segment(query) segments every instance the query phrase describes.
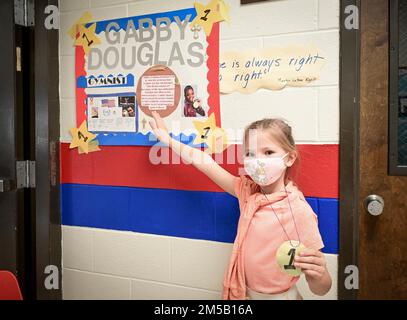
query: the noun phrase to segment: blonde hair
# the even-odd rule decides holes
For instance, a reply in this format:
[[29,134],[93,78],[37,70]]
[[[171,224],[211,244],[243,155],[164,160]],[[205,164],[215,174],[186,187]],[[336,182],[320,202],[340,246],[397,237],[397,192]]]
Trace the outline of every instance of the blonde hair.
[[269,131],[271,135],[281,147],[283,149],[291,155],[293,152],[297,156],[294,164],[290,167],[288,167],[285,173],[285,183],[289,180],[294,181],[298,174],[297,170],[299,163],[300,159],[300,155],[294,140],[292,133],[292,128],[288,125],[287,121],[282,118],[264,118],[264,119],[256,121],[250,124],[245,128],[244,132],[243,143],[243,148],[247,144],[247,140],[249,136],[249,132],[252,130],[264,130]]

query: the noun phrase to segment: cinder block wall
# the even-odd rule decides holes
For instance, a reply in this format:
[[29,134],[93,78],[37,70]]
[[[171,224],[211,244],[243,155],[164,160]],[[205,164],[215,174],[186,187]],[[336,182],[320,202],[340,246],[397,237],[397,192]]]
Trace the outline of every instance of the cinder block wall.
[[[221,96],[222,127],[240,129],[250,122],[265,117],[279,116],[288,120],[293,127],[296,142],[307,152],[319,152],[314,156],[336,159],[339,140],[339,0],[297,0],[269,1],[241,6],[239,0],[226,0],[231,7],[231,24],[221,23],[221,51],[238,50],[296,44],[314,43],[324,52],[327,62],[318,81],[304,88],[288,88],[281,91],[260,90],[250,96],[237,93]],[[174,235],[113,230],[68,224],[63,226],[63,299],[220,299],[223,276],[232,248],[232,241],[217,241]],[[76,126],[75,102],[74,49],[72,41],[67,34],[69,27],[86,11],[90,11],[96,21],[193,7],[193,0],[145,0],[60,0],[60,52],[61,148],[66,147],[71,139],[69,129]],[[303,276],[300,282],[300,289],[306,299],[336,299],[338,214],[337,196],[326,197],[322,194],[305,194],[320,218],[320,228],[332,244],[325,254],[334,282],[332,290],[324,297],[315,297],[309,291]],[[73,184],[62,184],[63,201],[62,214],[68,214],[76,200]],[[70,170],[74,165],[62,157],[61,170]],[[338,178],[334,175],[327,183],[338,185]],[[308,179],[312,180],[318,169],[310,170]],[[335,159],[325,167],[338,166]],[[156,190],[158,198],[162,190]],[[119,209],[112,214],[121,214]]]

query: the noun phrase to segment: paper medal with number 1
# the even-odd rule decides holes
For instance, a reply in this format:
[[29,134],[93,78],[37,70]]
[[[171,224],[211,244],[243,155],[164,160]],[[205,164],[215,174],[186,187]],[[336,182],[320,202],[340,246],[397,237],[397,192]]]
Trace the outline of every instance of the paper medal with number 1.
[[302,251],[306,248],[303,244],[294,240],[290,240],[292,241],[287,241],[282,244],[278,249],[276,255],[276,259],[279,266],[282,271],[292,276],[300,276],[302,272],[300,268],[296,268],[294,265],[294,258]]

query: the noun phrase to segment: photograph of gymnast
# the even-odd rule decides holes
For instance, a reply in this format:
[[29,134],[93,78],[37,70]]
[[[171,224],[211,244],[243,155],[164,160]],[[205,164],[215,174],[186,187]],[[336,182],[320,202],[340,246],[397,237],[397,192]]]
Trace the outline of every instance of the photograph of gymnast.
[[195,97],[195,91],[193,87],[189,85],[186,85],[184,89],[184,97],[185,99],[183,113],[185,117],[197,117],[198,115],[202,116],[206,115],[205,111],[202,107],[202,103],[200,99],[196,98]]

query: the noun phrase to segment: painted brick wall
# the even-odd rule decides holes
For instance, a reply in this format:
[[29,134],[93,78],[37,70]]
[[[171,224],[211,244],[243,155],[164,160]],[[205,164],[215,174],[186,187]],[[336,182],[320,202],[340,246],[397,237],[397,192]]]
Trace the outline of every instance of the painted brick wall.
[[[162,235],[65,225],[63,229],[63,297],[67,299],[219,299],[223,275],[232,247],[231,243]],[[241,129],[250,122],[265,117],[277,116],[286,118],[292,126],[297,145],[339,145],[339,0],[296,0],[270,1],[241,6],[239,0],[227,0],[231,7],[231,24],[221,23],[221,51],[268,47],[289,44],[314,43],[323,50],[328,60],[319,80],[306,88],[289,88],[279,92],[262,90],[250,95],[236,93],[221,96],[222,127]],[[60,0],[60,56],[61,144],[70,143],[69,129],[75,126],[74,47],[66,31],[85,11],[91,11],[95,21],[193,7],[193,0],[168,1],[164,0],[133,1],[119,0]],[[334,280],[333,288],[323,299],[336,299],[337,252],[325,253],[329,268]],[[322,298],[313,296],[302,277],[299,287],[305,298]],[[62,170],[70,164],[61,162]],[[338,179],[332,179],[332,184],[338,184]],[[333,229],[338,227],[332,222]],[[328,229],[332,226],[328,220]]]

